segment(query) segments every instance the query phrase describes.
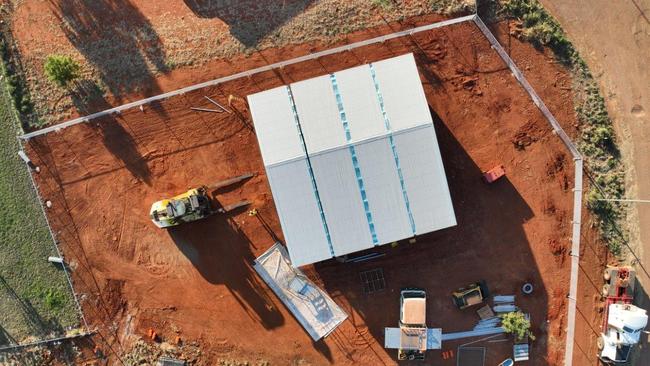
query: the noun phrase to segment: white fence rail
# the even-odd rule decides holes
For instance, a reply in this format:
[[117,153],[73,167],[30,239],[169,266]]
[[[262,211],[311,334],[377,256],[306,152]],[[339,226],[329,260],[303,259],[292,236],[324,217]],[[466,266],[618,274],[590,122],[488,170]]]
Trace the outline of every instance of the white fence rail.
[[78,118],[22,135],[21,139],[27,139],[52,132],[81,123],[87,122],[93,119],[114,114],[118,114],[126,110],[160,100],[203,88],[220,84],[241,78],[302,62],[334,54],[400,37],[460,23],[473,20],[475,15],[470,15],[434,23],[365,40],[313,53],[288,60],[267,65],[228,76],[193,85],[173,91],[136,101]]

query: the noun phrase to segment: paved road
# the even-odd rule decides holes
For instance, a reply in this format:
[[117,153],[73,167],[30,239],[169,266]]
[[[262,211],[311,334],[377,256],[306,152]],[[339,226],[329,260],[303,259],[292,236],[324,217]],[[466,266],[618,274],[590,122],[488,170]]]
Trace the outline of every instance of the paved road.
[[[622,141],[623,154],[630,167],[628,176],[629,196],[641,199],[650,199],[650,0],[541,0],[545,7],[558,19],[569,36],[589,65],[606,97],[609,110]],[[631,225],[634,231],[632,244],[646,270],[650,273],[650,203],[635,205]],[[650,365],[650,345],[646,339],[637,365]],[[650,276],[640,268],[639,278],[646,294],[650,292]],[[650,302],[647,295],[642,293],[641,300],[645,309],[650,309]]]

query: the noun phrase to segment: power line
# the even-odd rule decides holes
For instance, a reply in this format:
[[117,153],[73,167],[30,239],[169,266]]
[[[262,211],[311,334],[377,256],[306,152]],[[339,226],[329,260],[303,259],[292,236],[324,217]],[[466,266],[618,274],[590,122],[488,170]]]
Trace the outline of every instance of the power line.
[[632,199],[597,199],[597,201],[619,202],[624,202],[643,203],[650,203],[650,200]]

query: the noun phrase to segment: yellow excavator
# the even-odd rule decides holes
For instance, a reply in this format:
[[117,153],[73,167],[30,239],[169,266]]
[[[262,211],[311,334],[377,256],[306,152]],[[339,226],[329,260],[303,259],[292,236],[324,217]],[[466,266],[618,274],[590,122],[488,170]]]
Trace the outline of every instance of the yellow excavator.
[[246,199],[223,207],[214,208],[207,192],[219,189],[245,180],[254,176],[251,172],[233,178],[214,183],[210,185],[191,189],[181,194],[168,199],[164,199],[153,203],[150,212],[150,218],[155,225],[160,228],[167,228],[202,219],[216,213],[225,213],[250,204]]

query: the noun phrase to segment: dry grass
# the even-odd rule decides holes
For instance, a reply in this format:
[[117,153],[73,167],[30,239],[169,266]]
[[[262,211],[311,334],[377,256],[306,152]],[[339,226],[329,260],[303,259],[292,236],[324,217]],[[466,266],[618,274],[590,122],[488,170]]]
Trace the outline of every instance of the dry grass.
[[343,0],[298,1],[286,2],[269,2],[262,5],[250,1],[232,2],[227,6],[220,2],[207,2],[196,0],[180,1],[168,11],[154,13],[139,2],[97,0],[89,3],[78,0],[53,1],[46,5],[38,5],[36,1],[22,0],[13,12],[12,28],[21,54],[31,96],[40,120],[34,124],[47,124],[69,118],[76,109],[82,109],[88,101],[74,95],[74,91],[57,88],[43,76],[43,62],[52,53],[69,55],[82,65],[82,79],[96,84],[100,92],[120,99],[145,91],[149,94],[156,93],[155,78],[176,68],[199,67],[214,59],[225,59],[249,54],[257,50],[309,42],[331,43],[341,39],[345,34],[405,18],[434,12],[453,15],[473,10],[473,0],[391,0],[387,1]]

